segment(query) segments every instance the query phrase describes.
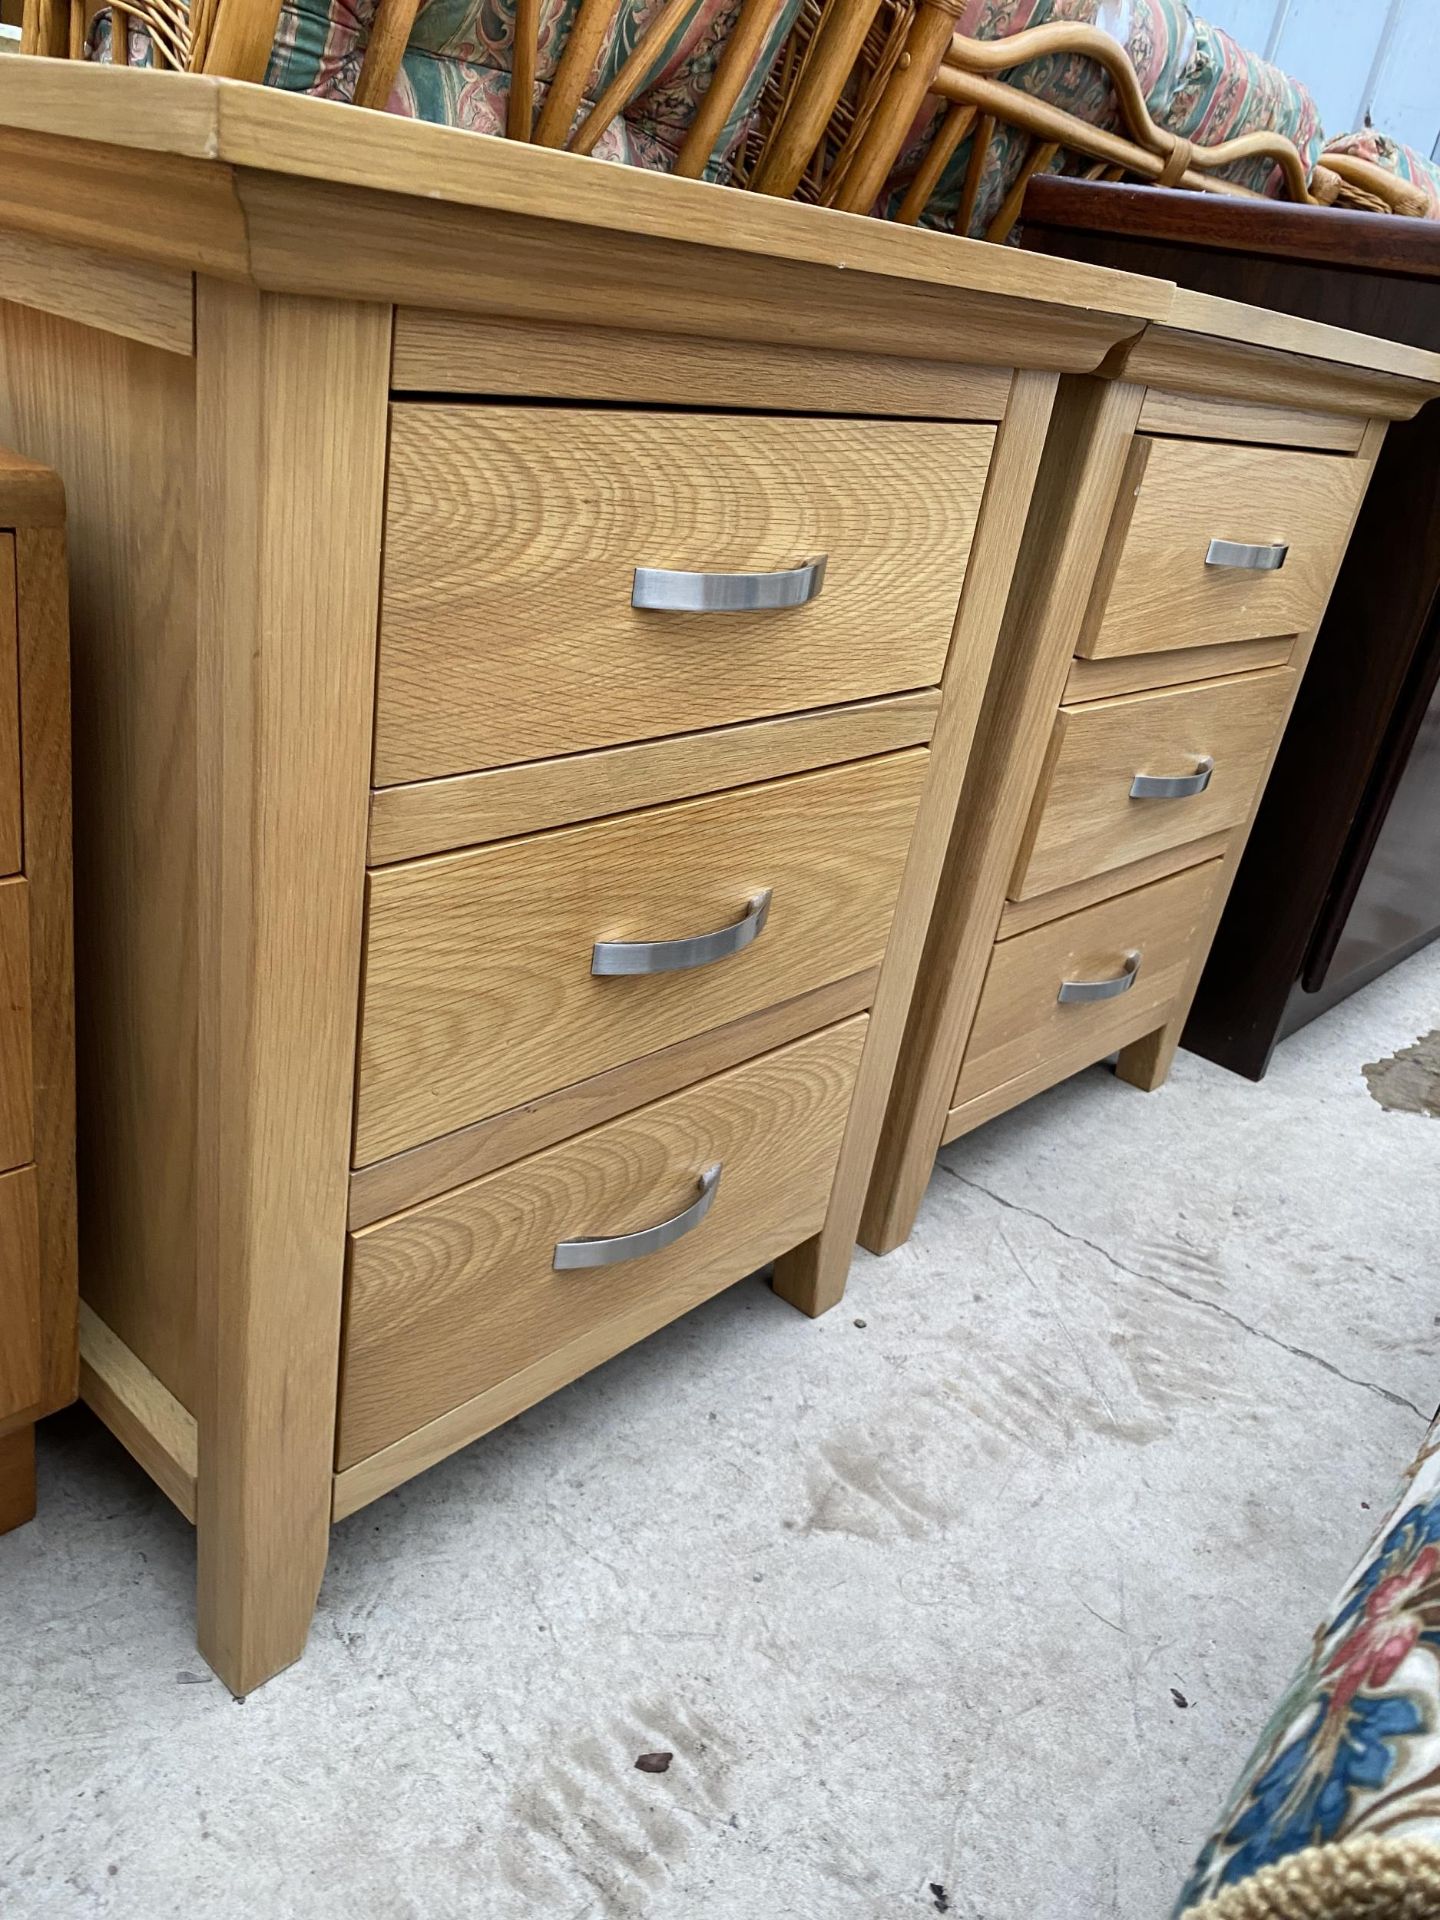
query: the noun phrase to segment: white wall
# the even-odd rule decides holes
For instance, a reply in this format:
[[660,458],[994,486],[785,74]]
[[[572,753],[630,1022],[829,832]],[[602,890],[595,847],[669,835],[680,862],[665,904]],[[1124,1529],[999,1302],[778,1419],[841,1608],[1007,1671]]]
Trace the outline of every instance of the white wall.
[[1316,97],[1328,137],[1363,126],[1367,114],[1378,129],[1440,159],[1440,0],[1191,0],[1192,10],[1302,79]]

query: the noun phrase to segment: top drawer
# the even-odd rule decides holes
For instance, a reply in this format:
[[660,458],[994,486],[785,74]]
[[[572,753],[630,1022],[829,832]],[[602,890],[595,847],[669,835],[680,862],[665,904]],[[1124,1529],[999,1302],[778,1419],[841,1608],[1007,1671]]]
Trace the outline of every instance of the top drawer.
[[[1145,653],[1304,632],[1318,622],[1371,466],[1353,457],[1136,436],[1076,652],[1090,658]],[[1212,542],[1228,543],[1231,551],[1216,551],[1207,564]]]
[[[381,787],[854,700],[937,683],[944,665],[995,434],[989,426],[463,405],[399,405],[393,408],[377,693],[375,780]],[[767,574],[794,569],[824,555],[821,590],[804,604],[714,613],[633,608],[634,569]]]

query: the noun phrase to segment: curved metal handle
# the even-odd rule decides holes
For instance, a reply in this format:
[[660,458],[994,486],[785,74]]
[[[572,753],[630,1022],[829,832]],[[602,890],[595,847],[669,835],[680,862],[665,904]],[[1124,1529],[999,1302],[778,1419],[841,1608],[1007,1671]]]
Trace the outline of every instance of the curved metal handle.
[[773,892],[767,888],[753,898],[742,918],[710,933],[668,940],[627,942],[597,941],[592,948],[591,975],[645,975],[699,968],[734,954],[749,946],[765,928]]
[[1135,982],[1142,957],[1139,951],[1132,951],[1125,956],[1124,969],[1118,977],[1102,981],[1062,981],[1057,996],[1058,1003],[1091,1002],[1112,999],[1130,990]]
[[1131,799],[1168,799],[1190,797],[1203,792],[1210,783],[1215,764],[1212,755],[1201,756],[1193,774],[1181,776],[1161,776],[1135,774],[1129,792]]
[[606,1266],[645,1256],[672,1244],[699,1224],[711,1209],[719,1188],[723,1164],[717,1163],[705,1169],[698,1178],[699,1196],[690,1206],[668,1219],[650,1227],[615,1236],[584,1237],[555,1244],[552,1264],[555,1271]]
[[631,604],[634,608],[689,613],[733,612],[793,608],[817,599],[824,582],[827,560],[823,554],[792,569],[770,572],[696,572],[643,567],[634,569]]
[[1263,571],[1275,571],[1284,566],[1289,551],[1288,543],[1251,544],[1211,538],[1206,552],[1205,565],[1212,568]]

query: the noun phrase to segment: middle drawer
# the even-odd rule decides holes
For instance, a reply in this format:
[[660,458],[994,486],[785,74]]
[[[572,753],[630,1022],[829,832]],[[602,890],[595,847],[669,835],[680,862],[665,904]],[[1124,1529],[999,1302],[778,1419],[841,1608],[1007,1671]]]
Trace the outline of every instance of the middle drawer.
[[[919,748],[746,789],[390,868],[370,876],[357,1102],[356,1165],[363,1165],[880,963],[929,757]],[[595,974],[595,943],[693,941],[715,932],[728,953],[661,956],[699,962],[679,969],[632,975]],[[762,930],[740,945],[724,931],[759,917],[752,903],[770,894]]]
[[1060,710],[1011,883],[1010,898],[1022,901],[1237,825],[1247,817],[1270,756],[1295,681],[1292,669],[1279,668],[1172,689],[1109,699]]

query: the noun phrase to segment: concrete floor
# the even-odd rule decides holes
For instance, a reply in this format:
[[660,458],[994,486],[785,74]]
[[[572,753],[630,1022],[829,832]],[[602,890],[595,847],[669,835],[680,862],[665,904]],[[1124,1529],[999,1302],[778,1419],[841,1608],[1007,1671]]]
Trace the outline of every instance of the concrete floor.
[[[43,1430],[41,1519],[0,1543],[0,1910],[11,1920],[211,1920],[513,1920],[901,1920],[945,1910],[966,1920],[1159,1920],[1251,1739],[1386,1497],[1440,1390],[1434,1286],[1440,1125],[1425,1113],[1382,1111],[1361,1070],[1440,1025],[1440,947],[1289,1042],[1258,1089],[1182,1054],[1170,1086],[1149,1099],[1096,1069],[945,1152],[912,1243],[882,1263],[861,1257],[843,1308],[811,1325],[750,1281],[339,1528],[306,1661],[236,1705],[192,1651],[190,1531],[85,1412]],[[633,1769],[650,1749],[675,1751],[663,1776]]]

